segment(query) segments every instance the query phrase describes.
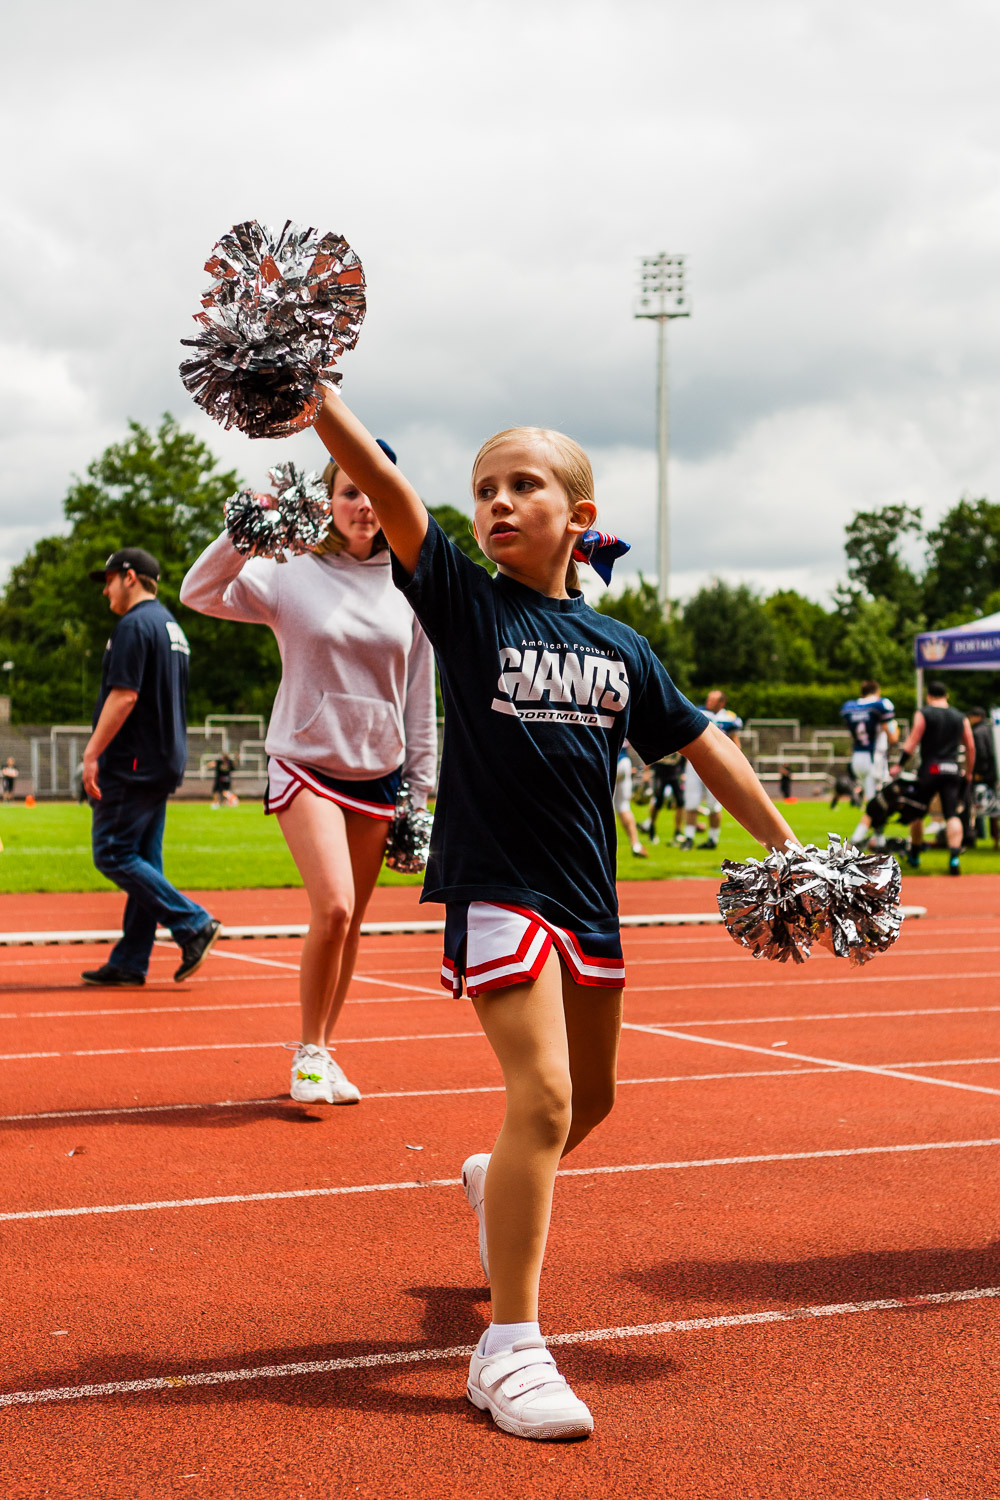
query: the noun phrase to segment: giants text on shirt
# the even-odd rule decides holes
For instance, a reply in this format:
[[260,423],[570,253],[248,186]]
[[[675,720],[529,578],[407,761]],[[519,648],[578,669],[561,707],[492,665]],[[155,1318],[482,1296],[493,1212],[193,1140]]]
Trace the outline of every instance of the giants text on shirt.
[[563,643],[523,643],[518,647],[506,645],[500,648],[500,673],[492,706],[493,711],[530,721],[613,727],[615,714],[622,712],[629,699],[630,691],[625,662],[609,653],[595,654],[593,647]]

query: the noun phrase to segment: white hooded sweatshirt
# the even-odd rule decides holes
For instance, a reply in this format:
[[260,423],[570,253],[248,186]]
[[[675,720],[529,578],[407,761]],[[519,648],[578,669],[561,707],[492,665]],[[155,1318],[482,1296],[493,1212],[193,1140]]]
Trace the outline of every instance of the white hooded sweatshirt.
[[179,595],[182,603],[206,615],[268,625],[275,634],[281,655],[282,674],[264,746],[269,754],[293,760],[349,782],[376,779],[402,767],[418,802],[423,803],[435,786],[437,745],[432,648],[404,597],[392,584],[389,554],[385,550],[362,562],[346,553],[296,556],[283,563],[241,555],[225,533],[207,547],[185,576]]

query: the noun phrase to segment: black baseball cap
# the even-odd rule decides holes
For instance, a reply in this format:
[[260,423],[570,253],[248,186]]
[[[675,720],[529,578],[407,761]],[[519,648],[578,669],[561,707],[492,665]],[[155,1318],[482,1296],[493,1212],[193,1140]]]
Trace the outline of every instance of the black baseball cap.
[[159,580],[160,570],[158,561],[148,552],[143,549],[130,547],[114,551],[101,568],[90,571],[89,578],[95,582],[104,583],[108,572],[124,573],[133,568],[138,573],[155,580]]

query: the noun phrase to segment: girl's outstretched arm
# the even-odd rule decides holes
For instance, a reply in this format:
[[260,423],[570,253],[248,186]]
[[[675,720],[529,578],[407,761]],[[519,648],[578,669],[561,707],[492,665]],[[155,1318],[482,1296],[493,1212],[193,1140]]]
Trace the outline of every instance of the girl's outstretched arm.
[[369,499],[393,552],[408,573],[415,572],[428,523],[428,513],[420,497],[394,464],[387,458],[373,438],[336,393],[327,390],[314,428],[332,458]]
[[745,756],[716,726],[710,724],[698,738],[683,748],[682,752],[708,789],[750,834],[769,850],[776,849],[783,850],[787,839],[798,842],[794,833],[767,794]]

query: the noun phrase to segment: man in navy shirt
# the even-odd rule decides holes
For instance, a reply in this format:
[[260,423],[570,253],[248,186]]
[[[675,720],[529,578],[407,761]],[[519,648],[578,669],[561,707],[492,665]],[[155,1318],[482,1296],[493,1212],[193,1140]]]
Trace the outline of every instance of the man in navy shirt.
[[93,731],[83,756],[83,784],[93,806],[92,845],[95,867],[127,893],[122,937],[103,966],[82,974],[86,983],[103,986],[144,985],[158,921],[168,927],[183,953],[173,979],[185,980],[203,963],[222,926],[206,910],[177,891],[162,874],[162,843],[167,798],[182,781],[186,760],[186,702],[190,648],[180,626],[156,597],[160,569],[155,557],[138,547],[117,550],[90,578],[102,584],[112,612],[120,617],[104,652],[101,687],[94,715]]

